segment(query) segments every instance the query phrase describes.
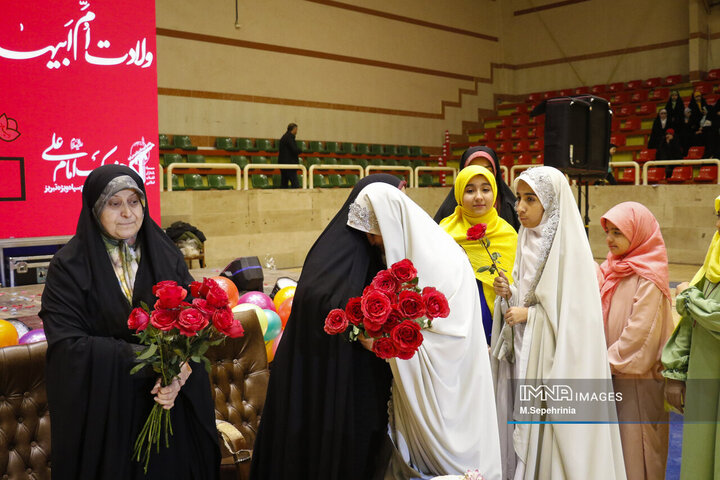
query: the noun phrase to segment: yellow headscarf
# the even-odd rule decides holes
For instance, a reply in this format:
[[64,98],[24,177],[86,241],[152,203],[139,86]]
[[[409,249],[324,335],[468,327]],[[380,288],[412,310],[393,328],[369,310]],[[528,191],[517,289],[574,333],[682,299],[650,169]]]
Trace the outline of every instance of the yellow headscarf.
[[476,278],[483,283],[483,289],[488,306],[492,313],[495,296],[493,286],[493,281],[497,273],[492,274],[487,271],[478,274],[477,269],[482,266],[491,265],[491,261],[486,250],[478,240],[468,240],[466,235],[469,228],[480,223],[485,223],[487,227],[485,236],[490,242],[489,253],[499,253],[499,266],[505,270],[505,274],[512,284],[512,270],[514,263],[517,244],[517,234],[511,225],[499,216],[495,208],[491,208],[483,215],[479,216],[470,210],[461,206],[465,189],[470,180],[477,175],[481,175],[486,178],[493,191],[493,205],[497,197],[497,187],[494,174],[484,167],[471,165],[462,169],[456,179],[454,187],[455,198],[458,204],[453,213],[441,221],[440,225],[466,252],[474,269]]
[[[690,283],[691,285],[695,285],[698,283],[705,277],[712,283],[718,283],[720,280],[720,235],[717,230],[716,230],[705,258],[703,266],[697,272]],[[715,213],[720,215],[720,195],[714,200]]]

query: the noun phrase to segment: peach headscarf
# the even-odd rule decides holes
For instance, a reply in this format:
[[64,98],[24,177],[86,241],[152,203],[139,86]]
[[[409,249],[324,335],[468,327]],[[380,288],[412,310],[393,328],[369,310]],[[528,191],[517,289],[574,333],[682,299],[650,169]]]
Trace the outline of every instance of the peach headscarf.
[[650,211],[642,204],[635,202],[623,202],[613,207],[600,218],[601,225],[605,230],[607,221],[613,222],[630,242],[629,250],[623,256],[617,256],[609,252],[607,257],[600,267],[604,277],[604,281],[601,287],[601,292],[604,320],[607,321],[610,304],[615,289],[620,281],[629,275],[636,274],[654,283],[666,297],[670,299],[668,264],[667,254],[665,245],[658,222]]

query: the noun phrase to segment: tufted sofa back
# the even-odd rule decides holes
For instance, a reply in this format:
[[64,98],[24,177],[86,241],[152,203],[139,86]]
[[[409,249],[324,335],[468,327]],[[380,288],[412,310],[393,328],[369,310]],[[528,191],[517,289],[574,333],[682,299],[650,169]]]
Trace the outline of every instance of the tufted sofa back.
[[47,348],[47,342],[34,343],[0,348],[0,478],[10,480],[29,479],[50,480],[50,418],[47,401],[45,378],[45,356]]
[[[263,409],[269,378],[268,362],[262,330],[254,312],[243,312],[235,317],[240,319],[245,332],[244,336],[236,339],[227,338],[223,344],[209,349],[206,354],[212,365],[210,379],[215,408],[216,419],[226,421],[236,427],[241,436],[239,443],[240,448],[252,450]],[[241,470],[239,478],[245,478],[249,470],[249,461],[237,467]],[[232,459],[224,458],[222,463],[232,466]]]

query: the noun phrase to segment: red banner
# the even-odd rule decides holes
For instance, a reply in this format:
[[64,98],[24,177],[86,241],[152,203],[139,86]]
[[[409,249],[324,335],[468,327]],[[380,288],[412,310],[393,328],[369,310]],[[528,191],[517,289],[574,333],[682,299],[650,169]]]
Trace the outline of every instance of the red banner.
[[98,166],[111,163],[125,164],[137,171],[145,180],[153,218],[160,221],[157,107],[157,84],[154,0],[126,0],[122,2],[70,0],[35,0],[24,2],[4,2],[0,19],[0,186],[0,238],[73,235],[81,205],[82,186],[88,174]]

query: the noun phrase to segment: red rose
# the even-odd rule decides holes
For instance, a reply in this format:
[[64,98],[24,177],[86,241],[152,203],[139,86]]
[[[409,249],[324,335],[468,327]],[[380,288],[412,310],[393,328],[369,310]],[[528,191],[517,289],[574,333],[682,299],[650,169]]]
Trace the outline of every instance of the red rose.
[[380,358],[385,359],[389,359],[394,357],[397,355],[397,351],[393,342],[389,337],[382,337],[374,340],[372,347],[372,351]]
[[415,349],[411,349],[413,350],[399,351],[398,351],[396,357],[402,360],[408,360],[413,357],[417,350]]
[[244,333],[241,323],[235,319],[230,307],[224,307],[216,310],[212,315],[212,322],[216,329],[221,333],[232,338],[236,338],[242,336]]
[[425,307],[422,296],[417,292],[410,290],[402,290],[398,297],[398,307],[403,316],[411,319],[415,319],[421,317],[425,314]]
[[486,229],[487,229],[487,225],[483,223],[479,223],[468,229],[466,235],[468,240],[478,240],[485,237]]
[[371,323],[366,319],[363,324],[365,331],[366,336],[373,338],[378,338],[383,336],[384,330],[384,323]]
[[388,316],[392,307],[390,300],[385,294],[380,291],[375,290],[371,290],[364,294],[363,295],[361,301],[361,309],[365,318],[365,324],[369,321],[375,325],[384,323]]
[[210,287],[210,288],[206,296],[206,300],[208,305],[214,308],[222,308],[228,306],[229,302],[228,296],[226,291],[222,289],[219,285],[213,281],[214,285]]
[[162,288],[165,287],[174,287],[178,286],[177,282],[176,281],[168,280],[164,280],[166,281],[161,281],[156,284],[152,288],[153,295],[158,296],[157,291]]
[[144,330],[147,326],[150,320],[150,315],[142,308],[137,308],[133,309],[128,319],[128,328],[132,330],[140,331]]
[[204,278],[202,283],[195,281],[190,284],[190,290],[192,296],[198,298],[198,297],[205,298],[208,293],[213,286],[219,286],[215,280],[208,278]]
[[[163,309],[170,309],[178,307],[183,302],[187,295],[187,290],[175,284],[175,285],[169,284],[174,282],[167,282],[169,283],[161,286],[157,285],[155,286],[159,288],[153,288],[155,296],[159,299],[156,305]],[[165,281],[160,283],[166,283]]]
[[176,326],[175,321],[179,312],[176,310],[168,310],[156,307],[153,311],[150,316],[150,323],[156,328],[163,331],[168,331]]
[[195,298],[192,302],[192,306],[207,315],[212,316],[217,309],[209,304],[206,299],[200,298]]
[[204,328],[208,325],[208,316],[196,308],[188,308],[181,311],[177,320],[177,325],[180,331],[180,333],[188,337],[197,335],[198,331]]
[[349,299],[347,305],[346,303],[345,311],[348,318],[349,322],[356,326],[361,324],[364,317],[361,306],[361,297],[354,297]]
[[392,265],[390,269],[392,273],[398,280],[401,284],[404,283],[409,282],[414,279],[417,275],[417,271],[414,266],[412,262],[408,259],[404,259]]
[[426,315],[430,318],[444,318],[448,316],[450,312],[448,301],[444,294],[433,287],[425,287],[422,292],[422,297],[426,310]]
[[348,326],[349,322],[348,318],[344,310],[340,309],[332,309],[328,314],[325,320],[324,331],[329,334],[333,335],[341,333],[345,331]]
[[394,327],[403,321],[403,317],[397,305],[393,305],[390,313],[383,327],[383,331],[386,333],[390,333]]
[[377,273],[373,280],[371,284],[374,289],[382,292],[390,296],[394,296],[400,286],[397,280],[394,276],[390,270],[384,270]]
[[[423,338],[420,325],[412,320],[404,320],[391,331],[390,336],[392,339],[398,352],[398,357],[406,359],[412,357],[411,351],[413,352],[422,344]],[[403,358],[402,354],[406,355],[410,354],[407,358]]]

